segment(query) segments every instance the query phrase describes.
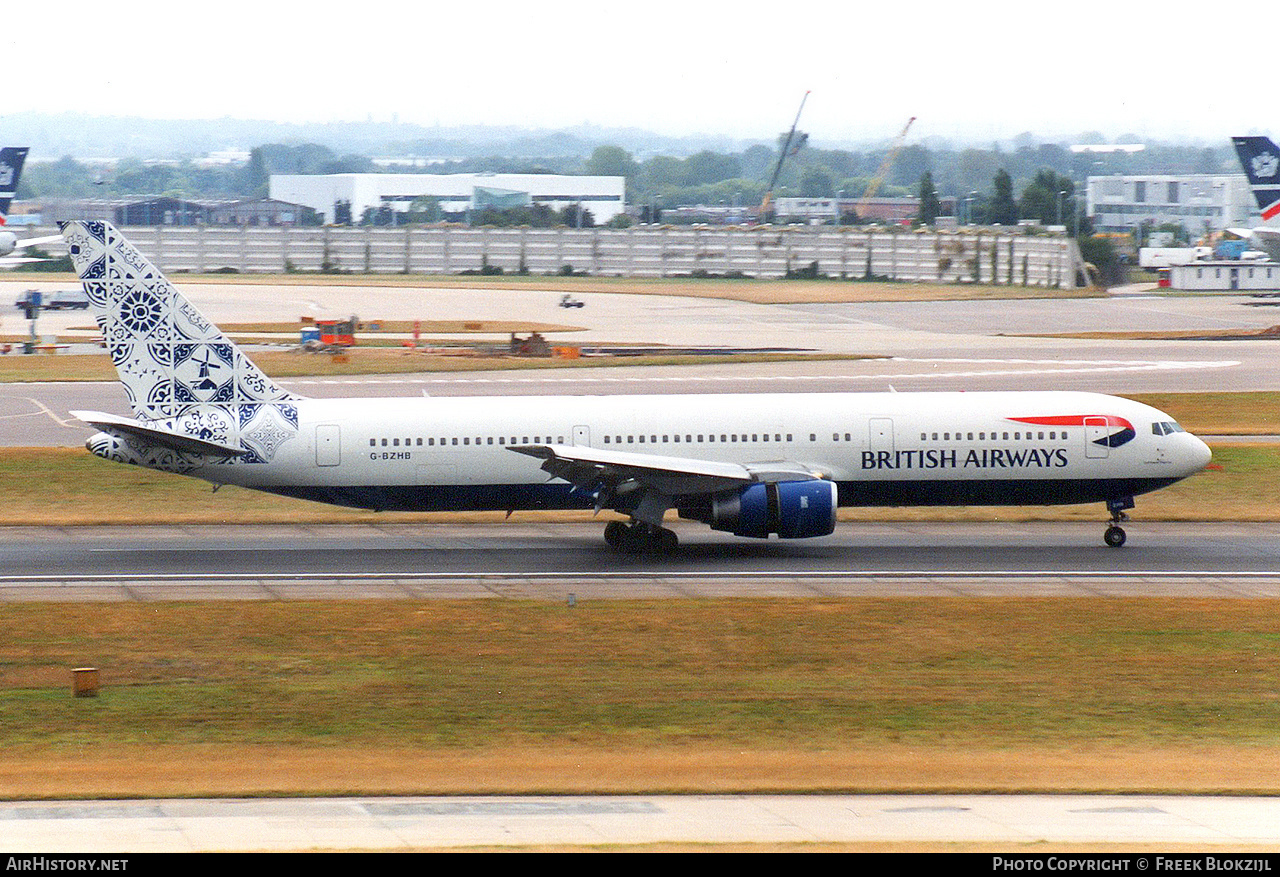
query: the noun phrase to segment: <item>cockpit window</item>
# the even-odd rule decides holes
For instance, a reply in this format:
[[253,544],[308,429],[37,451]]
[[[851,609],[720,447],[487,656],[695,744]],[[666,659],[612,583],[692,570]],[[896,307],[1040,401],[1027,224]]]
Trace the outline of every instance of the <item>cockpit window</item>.
[[1152,424],[1152,430],[1153,434],[1158,436],[1169,435],[1185,431],[1180,425],[1175,422],[1157,422]]

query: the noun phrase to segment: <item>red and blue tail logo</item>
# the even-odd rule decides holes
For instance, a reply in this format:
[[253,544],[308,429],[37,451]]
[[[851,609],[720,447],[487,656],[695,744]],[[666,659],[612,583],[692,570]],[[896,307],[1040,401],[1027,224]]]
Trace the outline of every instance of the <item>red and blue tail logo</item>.
[[6,217],[9,211],[10,204],[16,192],[23,165],[29,149],[25,147],[6,147],[0,150],[0,225],[4,225]]
[[1270,139],[1264,136],[1249,136],[1245,137],[1233,137],[1232,141],[1256,199],[1263,219],[1268,221],[1280,215],[1280,151]]
[[1089,439],[1095,444],[1111,448],[1120,447],[1135,438],[1137,432],[1127,419],[1113,415],[1095,414],[1097,415],[1066,415],[1039,417],[1012,417],[1007,419],[1017,422],[1035,425],[1047,426],[1087,428],[1090,432],[1097,431],[1102,435]]

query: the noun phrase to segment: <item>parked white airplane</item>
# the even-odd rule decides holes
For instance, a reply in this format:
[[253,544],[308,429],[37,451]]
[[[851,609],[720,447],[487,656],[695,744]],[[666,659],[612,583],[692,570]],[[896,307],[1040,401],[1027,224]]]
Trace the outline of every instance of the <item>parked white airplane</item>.
[[71,221],[62,232],[136,417],[73,411],[75,416],[100,430],[87,441],[89,451],[108,459],[304,499],[375,510],[612,509],[631,519],[607,524],[606,541],[626,550],[674,548],[675,534],[661,525],[668,510],[739,536],[801,538],[832,534],[838,506],[1105,503],[1112,516],[1104,541],[1118,547],[1126,538],[1119,524],[1135,497],[1198,472],[1211,459],[1208,447],[1155,408],[1120,398],[1079,392],[907,393],[347,399],[306,399],[285,391],[270,380],[108,223]]
[[57,242],[61,239],[57,236],[19,240],[16,233],[4,228],[12,200],[15,195],[25,160],[29,151],[28,147],[6,147],[0,150],[0,268],[27,262],[40,260],[34,258],[22,257],[6,258],[16,250]]

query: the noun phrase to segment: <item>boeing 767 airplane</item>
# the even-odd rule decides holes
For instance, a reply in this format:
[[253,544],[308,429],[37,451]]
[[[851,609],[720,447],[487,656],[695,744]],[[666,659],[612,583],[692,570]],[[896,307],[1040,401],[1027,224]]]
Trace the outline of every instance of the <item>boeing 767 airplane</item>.
[[135,417],[79,411],[72,414],[99,430],[85,444],[92,453],[107,459],[303,499],[365,509],[408,511],[607,509],[626,517],[606,524],[605,540],[622,551],[671,550],[677,536],[663,525],[668,511],[742,537],[806,538],[832,534],[838,506],[932,506],[1103,503],[1110,514],[1105,543],[1119,547],[1126,539],[1120,524],[1136,496],[1171,484],[1202,469],[1211,458],[1208,447],[1159,410],[1124,398],[1077,392],[898,393],[309,399],[284,390],[265,375],[109,223],[76,221],[61,229]]

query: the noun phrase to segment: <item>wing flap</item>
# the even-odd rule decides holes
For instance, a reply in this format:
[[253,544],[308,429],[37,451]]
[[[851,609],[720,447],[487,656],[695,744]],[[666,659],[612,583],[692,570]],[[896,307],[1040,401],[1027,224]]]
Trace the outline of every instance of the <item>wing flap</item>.
[[745,464],[619,451],[575,445],[542,445],[510,446],[509,450],[541,459],[543,471],[585,489],[605,488],[620,493],[628,489],[647,488],[669,496],[714,493],[759,481],[816,479],[824,476],[801,464],[787,461]]

